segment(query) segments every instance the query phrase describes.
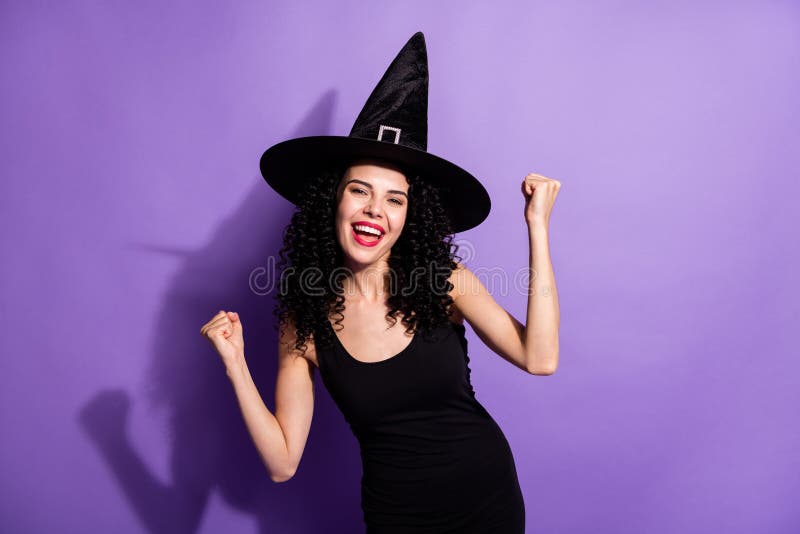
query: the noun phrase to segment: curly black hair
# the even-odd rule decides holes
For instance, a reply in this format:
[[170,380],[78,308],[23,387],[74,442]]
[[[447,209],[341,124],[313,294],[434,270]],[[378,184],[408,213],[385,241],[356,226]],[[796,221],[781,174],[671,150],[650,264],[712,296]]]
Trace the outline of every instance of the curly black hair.
[[[283,329],[290,319],[296,329],[295,349],[305,354],[308,340],[312,339],[316,346],[331,347],[333,336],[326,323],[331,315],[338,315],[335,324],[341,325],[345,304],[341,279],[345,273],[342,250],[336,236],[335,219],[337,207],[337,191],[347,167],[339,166],[317,174],[310,180],[283,234],[283,245],[279,253],[280,288],[274,310],[277,321],[275,327]],[[408,210],[405,224],[388,257],[388,272],[384,282],[388,295],[386,320],[393,327],[399,314],[408,334],[418,330],[424,334],[444,325],[452,313],[453,300],[448,294],[454,287],[448,280],[462,258],[456,254],[458,246],[454,244],[451,221],[440,203],[439,189],[413,173],[405,173],[409,186]]]

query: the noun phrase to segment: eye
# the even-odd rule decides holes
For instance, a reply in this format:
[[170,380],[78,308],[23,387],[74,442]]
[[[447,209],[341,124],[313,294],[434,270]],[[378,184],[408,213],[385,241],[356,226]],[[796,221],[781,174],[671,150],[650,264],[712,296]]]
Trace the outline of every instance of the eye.
[[390,201],[391,202],[392,202],[398,205],[398,206],[402,206],[403,204],[403,202],[395,198],[390,199]]
[[350,189],[350,191],[354,193],[362,193],[367,194],[365,193],[367,192],[360,188],[355,187]]

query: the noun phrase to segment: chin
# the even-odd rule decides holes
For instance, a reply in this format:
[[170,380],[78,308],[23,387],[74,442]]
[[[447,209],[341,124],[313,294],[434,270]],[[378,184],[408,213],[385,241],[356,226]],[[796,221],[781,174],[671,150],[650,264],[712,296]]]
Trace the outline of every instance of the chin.
[[352,237],[351,240],[347,245],[341,247],[344,255],[345,259],[356,264],[367,265],[377,262],[381,258],[385,256],[391,249],[391,243],[387,249],[387,243],[382,243],[372,248],[364,247],[352,241]]
[[377,261],[387,253],[383,248],[370,250],[359,250],[352,247],[344,248],[344,255],[351,261],[361,264],[370,264]]

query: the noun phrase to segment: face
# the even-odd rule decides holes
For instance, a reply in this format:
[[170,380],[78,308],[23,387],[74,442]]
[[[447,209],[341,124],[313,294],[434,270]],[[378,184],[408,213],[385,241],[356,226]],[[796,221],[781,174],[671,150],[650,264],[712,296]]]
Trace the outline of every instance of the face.
[[399,237],[404,226],[408,209],[408,195],[409,185],[404,174],[398,169],[388,163],[371,160],[361,160],[348,168],[345,172],[337,193],[338,205],[336,216],[336,231],[338,240],[343,250],[347,262],[359,266],[369,265],[388,258],[391,248]]

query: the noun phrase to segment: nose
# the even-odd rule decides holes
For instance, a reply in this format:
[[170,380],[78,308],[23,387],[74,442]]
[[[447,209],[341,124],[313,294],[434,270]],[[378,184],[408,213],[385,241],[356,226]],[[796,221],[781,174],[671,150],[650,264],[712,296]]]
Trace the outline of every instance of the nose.
[[368,214],[373,217],[380,218],[382,214],[380,199],[376,197],[378,196],[373,196],[370,201],[365,204],[364,211]]

